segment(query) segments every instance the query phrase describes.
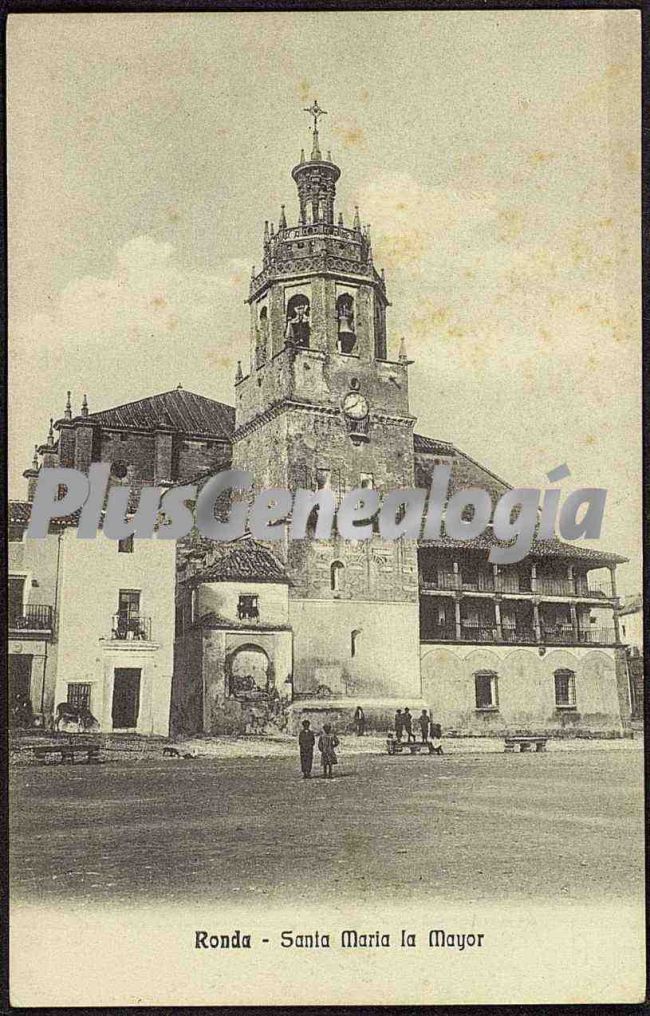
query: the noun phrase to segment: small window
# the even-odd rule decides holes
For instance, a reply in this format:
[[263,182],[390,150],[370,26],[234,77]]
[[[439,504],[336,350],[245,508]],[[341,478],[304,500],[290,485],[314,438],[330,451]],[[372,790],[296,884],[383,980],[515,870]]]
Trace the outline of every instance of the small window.
[[127,475],[128,470],[126,464],[118,460],[112,463],[110,469],[110,473],[114,478],[119,480],[124,479]]
[[91,691],[91,684],[87,683],[76,683],[68,683],[67,688],[67,700],[68,704],[77,708],[90,711]]
[[316,470],[316,486],[318,490],[332,487],[331,486],[331,479],[332,473],[331,469],[323,467],[318,467]]
[[118,553],[126,553],[131,554],[134,550],[134,535],[130,534],[129,536],[125,538],[118,541]]
[[137,616],[140,611],[140,590],[119,590],[118,601],[118,614],[130,617]]
[[360,473],[360,487],[363,489],[373,489],[374,483],[374,478],[372,473]]
[[330,580],[331,590],[338,593],[341,589],[342,583],[342,575],[344,568],[344,564],[338,560],[332,563],[330,570]]
[[257,595],[240,595],[238,600],[237,615],[239,619],[259,619],[259,604]]
[[575,708],[575,672],[568,670],[558,670],[554,672],[555,690],[555,703],[558,708]]
[[475,674],[475,685],[476,707],[479,710],[494,710],[498,709],[497,693],[497,677],[496,673],[489,671],[480,671]]

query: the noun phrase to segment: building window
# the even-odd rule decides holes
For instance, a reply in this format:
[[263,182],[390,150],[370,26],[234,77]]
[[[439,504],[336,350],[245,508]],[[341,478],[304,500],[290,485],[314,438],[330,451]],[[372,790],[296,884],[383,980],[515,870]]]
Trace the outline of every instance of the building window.
[[372,473],[360,473],[360,487],[363,489],[372,489],[374,485],[374,478]]
[[330,570],[330,584],[332,592],[340,592],[342,584],[343,571],[345,566],[341,561],[336,561],[332,563]]
[[135,535],[131,534],[126,538],[118,540],[118,553],[133,553],[134,549],[134,536]]
[[16,627],[23,615],[24,591],[25,577],[21,576],[9,576],[8,583],[8,619],[10,627]]
[[120,480],[124,479],[127,475],[128,470],[126,464],[123,462],[118,460],[113,462],[110,467],[110,472],[114,479]]
[[575,672],[568,670],[558,670],[554,672],[555,692],[555,703],[557,708],[575,708],[576,703],[575,694]]
[[317,467],[316,472],[316,485],[317,489],[325,489],[331,487],[331,479],[332,473],[331,469],[323,467]]
[[476,710],[494,710],[498,709],[497,687],[497,674],[490,671],[480,671],[475,674],[475,686]]
[[68,683],[67,688],[67,700],[68,704],[80,710],[86,710],[90,711],[91,691],[91,684],[87,683]]
[[257,595],[240,595],[237,608],[237,615],[239,619],[259,619],[259,604]]
[[361,629],[355,629],[351,631],[351,640],[350,653],[351,657],[355,657],[356,653],[357,646],[357,642],[358,638],[361,633]]

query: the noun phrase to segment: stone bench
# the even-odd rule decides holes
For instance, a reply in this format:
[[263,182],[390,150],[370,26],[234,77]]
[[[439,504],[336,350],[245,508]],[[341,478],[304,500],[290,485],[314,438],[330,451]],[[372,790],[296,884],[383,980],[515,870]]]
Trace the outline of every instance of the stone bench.
[[534,746],[536,752],[540,752],[545,751],[548,738],[544,737],[510,735],[505,737],[505,752],[514,752],[519,745],[519,752],[529,752]]

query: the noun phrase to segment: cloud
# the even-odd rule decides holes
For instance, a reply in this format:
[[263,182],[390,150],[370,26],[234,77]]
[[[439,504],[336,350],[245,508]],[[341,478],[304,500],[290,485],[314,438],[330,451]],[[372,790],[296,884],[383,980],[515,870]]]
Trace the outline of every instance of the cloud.
[[[44,441],[49,415],[62,416],[66,389],[73,391],[73,411],[79,410],[83,393],[88,393],[90,412],[175,387],[178,383],[212,397],[231,402],[236,359],[248,356],[248,338],[242,305],[247,289],[249,266],[238,260],[229,260],[212,273],[195,270],[178,262],[173,246],[145,235],[132,238],[116,252],[113,268],[107,276],[86,276],[72,280],[61,293],[53,310],[15,322],[11,338],[11,373],[10,446],[12,450],[12,496],[23,496],[24,485],[20,475],[30,462],[34,443]],[[28,433],[25,420],[32,418]]]

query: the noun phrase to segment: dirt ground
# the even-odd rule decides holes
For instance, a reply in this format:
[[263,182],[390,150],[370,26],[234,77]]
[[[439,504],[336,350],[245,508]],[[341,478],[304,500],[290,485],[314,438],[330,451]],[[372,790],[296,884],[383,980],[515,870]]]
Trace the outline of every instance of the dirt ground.
[[110,899],[130,902],[233,901],[255,896],[279,902],[376,897],[408,898],[414,894],[466,901],[515,898],[563,900],[638,898],[643,890],[642,751],[628,743],[611,752],[600,748],[521,755],[468,750],[439,757],[346,752],[345,742],[334,781],[323,780],[316,765],[312,781],[301,780],[296,756],[163,758],[161,745],[141,756],[113,753],[106,765],[20,765],[12,767],[10,780],[11,884],[14,899],[71,900],[88,904]]

